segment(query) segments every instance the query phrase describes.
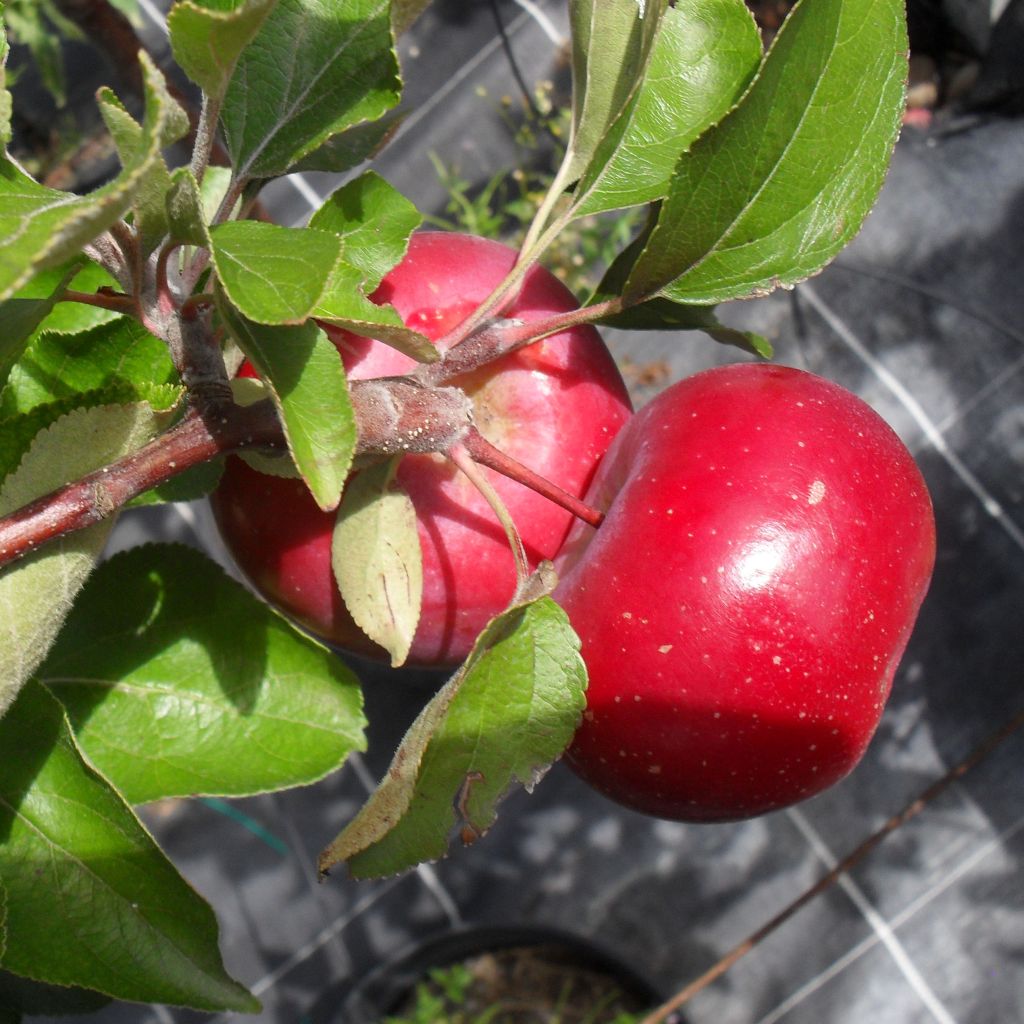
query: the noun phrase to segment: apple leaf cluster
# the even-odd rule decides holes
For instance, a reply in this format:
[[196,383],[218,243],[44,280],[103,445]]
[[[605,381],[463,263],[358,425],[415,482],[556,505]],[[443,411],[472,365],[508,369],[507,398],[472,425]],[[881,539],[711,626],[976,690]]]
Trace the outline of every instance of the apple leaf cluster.
[[[413,725],[379,789],[320,858],[321,871],[343,862],[359,878],[393,873],[444,854],[453,835],[472,842],[491,826],[499,799],[513,784],[531,786],[571,743],[586,705],[586,668],[549,565],[528,547],[481,465],[524,478],[467,420],[469,381],[501,359],[544,359],[548,337],[597,325],[692,330],[766,356],[767,341],[720,325],[714,305],[791,284],[821,269],[857,231],[880,187],[900,123],[908,44],[900,0],[799,0],[767,54],[743,0],[569,0],[574,101],[566,156],[524,239],[493,287],[443,325],[402,313],[386,294],[389,278],[409,255],[423,215],[367,163],[400,131],[401,72],[394,44],[428,0],[178,0],[167,21],[174,59],[203,93],[191,150],[174,164],[191,122],[154,62],[142,51],[142,118],[106,87],[96,100],[121,161],[117,175],[85,196],[38,183],[4,150],[0,167],[0,998],[18,1014],[94,1009],[104,997],[251,1012],[259,1003],[223,969],[213,911],[166,859],[132,806],[168,797],[248,795],[308,783],[333,771],[365,743],[359,680],[333,652],[229,578],[203,554],[175,545],[150,545],[103,560],[103,547],[120,511],[133,504],[189,500],[210,494],[237,453],[263,478],[298,488],[318,513],[336,518],[331,594],[342,588],[357,626],[398,664],[408,657],[428,599],[413,490],[402,474],[411,457],[434,459],[473,483],[487,500],[490,530],[509,539],[509,601],[489,615],[463,662]],[[532,320],[508,312],[556,236],[578,217],[645,205],[648,219],[581,308],[553,307]],[[303,227],[278,226],[252,216],[262,188],[283,174],[313,170],[347,176]],[[346,355],[373,344],[403,365],[361,380]],[[0,79],[0,142],[12,139],[12,95]],[[535,479],[530,485],[585,515],[580,498]]]

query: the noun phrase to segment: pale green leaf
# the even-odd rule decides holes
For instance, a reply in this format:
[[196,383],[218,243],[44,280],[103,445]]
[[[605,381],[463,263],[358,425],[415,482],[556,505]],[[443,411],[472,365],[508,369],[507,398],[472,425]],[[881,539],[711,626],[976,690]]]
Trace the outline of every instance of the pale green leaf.
[[416,513],[411,500],[394,478],[401,459],[397,457],[362,470],[349,481],[343,494],[332,539],[332,567],[341,595],[354,621],[368,636],[390,654],[393,668],[403,664],[409,652],[419,619],[423,585],[423,571]]
[[902,0],[800,0],[777,36],[760,73],[739,105],[681,157],[658,221],[627,282],[627,294],[635,299],[661,294],[677,302],[702,304],[766,293],[778,285],[790,285],[816,272],[857,233],[881,186],[901,121],[908,46]]
[[[92,293],[103,287],[118,289],[117,282],[98,264],[85,261],[80,256],[69,263],[45,270],[34,276],[17,291],[15,298],[40,298],[52,294],[67,274],[80,267],[67,284],[68,288],[78,291]],[[57,304],[39,326],[37,334],[45,332],[75,333],[122,317],[126,315],[94,305],[75,302],[62,302]]]
[[113,557],[94,572],[38,675],[64,704],[85,754],[133,803],[193,794],[245,795],[309,783],[336,769],[352,750],[363,748],[361,697],[357,679],[338,657],[298,632],[198,551],[178,545],[146,545]]
[[289,228],[257,221],[231,221],[212,228],[213,260],[220,282],[231,301],[248,319],[264,324],[300,324],[308,318],[320,299],[340,255],[341,241],[334,233],[310,228]]
[[348,392],[346,377],[340,355],[321,329],[311,322],[297,326],[269,326],[258,324],[244,317],[217,291],[217,307],[222,320],[232,336],[259,374],[269,385],[282,422],[292,459],[320,507],[329,511],[337,506],[351,462],[356,438],[355,418]]
[[10,92],[6,87],[7,83],[6,65],[9,53],[9,46],[2,18],[0,20],[0,146],[5,148],[11,139],[12,98]]
[[432,0],[391,0],[391,14],[393,29],[396,37],[407,31],[429,5]]
[[240,56],[221,112],[221,128],[238,180],[277,177],[343,130],[378,118],[398,102],[400,87],[397,60],[393,49],[387,0],[279,0],[260,30]]
[[[0,715],[6,710],[20,688],[44,658],[76,596],[98,558],[113,522],[113,516],[90,527],[58,538],[30,556],[26,556],[0,570]],[[165,418],[143,403],[77,409],[39,433],[18,468],[0,485],[0,515],[6,515],[61,486],[140,448],[164,427]]]
[[170,185],[166,195],[166,208],[169,230],[172,236],[176,241],[206,248],[210,248],[212,244],[207,226],[213,211],[207,212],[204,208],[202,191],[189,167],[179,167],[172,172]]
[[466,663],[425,708],[403,740],[388,772],[365,807],[318,859],[321,873],[344,861],[354,878],[373,877],[396,873],[445,854],[452,828],[461,826],[465,841],[484,834],[496,818],[496,804],[516,781],[530,786],[561,753],[575,732],[585,701],[586,676],[577,639],[563,611],[547,596],[518,604],[492,620],[478,640]]
[[130,208],[138,191],[157,161],[162,160],[161,147],[166,145],[170,126],[178,122],[181,110],[169,95],[163,75],[143,50],[139,56],[144,71],[146,112],[142,139],[135,159],[128,163],[112,182],[83,197],[45,188],[26,175],[7,159],[0,159],[0,300],[9,297],[37,271],[60,264],[78,255],[84,246],[125,214]]
[[179,0],[169,10],[167,22],[172,51],[177,62],[189,77],[213,99],[219,99],[226,91],[239,55],[256,34],[273,8],[276,0],[203,0]]
[[[133,222],[139,233],[143,255],[147,255],[155,249],[167,232],[166,196],[170,186],[170,176],[162,156],[152,160],[140,179],[132,204]],[[127,166],[139,158],[140,149],[144,144],[142,126],[137,123],[114,93],[108,87],[102,87],[97,94],[97,102],[100,112],[117,148],[122,165]]]
[[620,139],[615,133],[598,147],[597,154],[574,193],[573,215],[582,216],[654,201],[666,195],[677,159],[701,133],[719,120],[735,104],[758,69],[762,55],[760,37],[754,21],[743,0],[679,0],[664,15],[635,104],[628,111],[628,124]]
[[113,381],[95,390],[77,391],[62,398],[33,405],[28,411],[0,417],[0,482],[18,467],[37,435],[62,417],[78,408],[89,408],[101,405],[124,405],[145,400],[155,411],[164,412],[171,411],[184,395],[184,387],[167,384],[144,387],[121,381]]
[[6,840],[0,847],[0,871],[8,892],[8,945],[2,965],[16,973],[57,985],[82,985],[122,999],[185,1005],[208,1010],[257,1011],[259,1002],[225,972],[218,949],[216,920],[210,908],[175,870],[117,792],[80,754],[60,703],[37,682],[31,682],[0,724],[0,750],[11,752],[0,778],[0,829]]

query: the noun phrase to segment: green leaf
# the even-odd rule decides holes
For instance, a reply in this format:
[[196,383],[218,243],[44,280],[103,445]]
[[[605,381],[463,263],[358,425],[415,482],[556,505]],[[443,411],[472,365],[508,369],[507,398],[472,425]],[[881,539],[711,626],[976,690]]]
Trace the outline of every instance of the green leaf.
[[415,509],[409,497],[396,481],[395,476],[401,456],[359,471],[349,482],[342,497],[332,541],[332,566],[342,598],[357,625],[374,641],[390,653],[393,668],[403,664],[409,652],[419,619],[423,584],[422,560]]
[[75,409],[107,405],[124,405],[138,401],[146,401],[155,411],[166,412],[172,410],[185,394],[182,386],[164,385],[141,387],[128,383],[115,381],[93,391],[78,392],[61,399],[34,405],[29,411],[0,418],[0,482],[16,469],[39,433]]
[[317,148],[291,166],[291,172],[317,171],[337,174],[345,172],[373,157],[388,143],[399,127],[404,115],[395,110],[376,120],[357,125],[332,136]]
[[[59,538],[0,571],[0,716],[5,712],[24,682],[43,660],[78,592],[96,562],[115,519],[111,517],[88,528]],[[74,480],[142,446],[162,429],[164,419],[147,405],[143,404],[76,409],[39,434],[17,469],[0,485],[0,515],[6,515],[69,481]]]
[[43,187],[5,159],[0,159],[0,300],[8,298],[37,271],[60,264],[78,255],[83,247],[127,212],[152,167],[161,159],[161,147],[166,145],[170,126],[180,121],[180,109],[169,95],[162,75],[143,50],[140,55],[145,81],[145,119],[142,139],[135,159],[128,163],[111,183],[85,196],[77,196]]
[[423,217],[414,205],[377,173],[368,171],[333,192],[311,218],[309,227],[332,232],[341,237],[345,261],[365,273],[366,292],[373,292],[388,271],[401,261],[407,250],[410,236],[422,223]]
[[390,305],[373,303],[366,297],[376,289],[384,275],[404,257],[411,234],[422,223],[422,216],[414,205],[375,172],[369,171],[333,192],[310,220],[310,227],[333,232],[342,240],[342,258],[336,266],[315,312],[317,319],[360,335],[382,341],[421,362],[432,362],[440,358],[437,350],[425,336],[406,327],[398,313]]
[[390,875],[444,854],[453,826],[461,826],[466,842],[484,833],[496,818],[496,804],[516,780],[530,787],[570,741],[583,709],[586,677],[577,639],[564,612],[548,596],[522,600],[490,622],[464,665],[426,707],[405,736],[386,776],[364,808],[318,859],[321,873],[344,861],[354,878]]
[[698,136],[727,113],[740,97],[757,70],[762,56],[760,37],[754,21],[743,0],[679,0],[664,15],[635,104],[628,111],[628,125],[620,139],[616,133],[598,147],[597,155],[574,193],[574,215],[581,216],[646,203],[666,195],[677,159]]
[[390,304],[378,304],[365,297],[365,273],[342,258],[335,267],[324,293],[313,312],[314,317],[320,322],[342,328],[360,336],[372,338],[395,348],[419,362],[428,363],[437,361],[441,355],[431,341],[422,334],[405,326],[399,314]]
[[268,383],[280,416],[292,459],[320,507],[329,511],[337,506],[351,462],[356,438],[356,426],[343,365],[339,354],[321,329],[311,322],[297,326],[265,326],[247,319],[234,308],[218,289],[217,307],[222,320],[234,339],[262,378]]
[[[52,294],[60,282],[64,281],[67,274],[80,267],[67,284],[68,288],[78,291],[92,293],[103,287],[118,289],[117,282],[98,264],[83,261],[81,254],[68,263],[42,271],[33,277],[17,291],[15,298],[40,298]],[[123,317],[124,314],[93,305],[75,302],[59,302],[40,325],[37,333],[49,332],[74,333]]]
[[816,272],[854,236],[877,195],[900,127],[908,48],[902,0],[799,0],[776,38],[760,73],[739,105],[681,157],[657,224],[626,285],[634,299],[659,294],[681,303],[709,303],[770,292],[777,285],[790,285]]
[[665,0],[573,0],[569,6],[572,35],[573,104],[572,129],[564,165],[558,177],[567,184],[577,179],[591,162],[608,132],[632,102],[645,70],[666,5]]
[[78,334],[42,334],[37,336],[10,372],[7,384],[0,394],[0,418],[6,418],[40,405],[114,385],[124,385],[144,397],[153,386],[177,383],[177,376],[164,343],[152,335],[133,318],[121,317]]
[[273,8],[277,0],[190,0],[179,0],[168,13],[167,24],[174,58],[189,77],[211,98],[218,101],[227,89],[239,55],[254,37]]
[[6,384],[11,368],[22,355],[29,341],[57,304],[57,300],[66,288],[73,271],[66,271],[54,280],[47,282],[48,288],[40,298],[14,297],[0,304],[0,391]]
[[[138,187],[132,203],[133,221],[139,232],[143,254],[147,255],[154,251],[167,232],[166,196],[170,186],[170,176],[163,158],[159,157],[151,161],[146,171],[140,178]],[[127,166],[139,158],[140,149],[144,146],[143,129],[132,117],[117,96],[108,87],[101,87],[97,94],[97,102],[100,112],[117,148],[122,165]],[[188,127],[187,118],[180,134],[186,134]],[[176,135],[179,125],[175,125],[170,135]],[[182,118],[184,112],[179,108]]]
[[258,1001],[225,973],[218,950],[216,921],[209,907],[180,876],[111,785],[82,758],[60,704],[40,684],[32,682],[0,724],[0,750],[18,752],[7,760],[0,781],[0,831],[7,837],[0,849],[0,871],[8,891],[8,946],[2,966],[15,973],[53,984],[83,986],[123,999],[184,1005],[209,1010],[258,1011]]
[[319,0],[280,0],[239,59],[221,112],[221,128],[238,180],[277,177],[343,130],[379,117],[397,103],[400,91],[397,60],[393,49],[387,0],[347,0],[329,4]]
[[231,221],[212,228],[213,260],[222,286],[233,304],[249,319],[264,324],[299,324],[307,319],[320,298],[341,252],[340,240],[334,233],[307,228],[289,228],[257,221]]
[[352,750],[364,748],[359,682],[339,658],[295,630],[199,552],[182,545],[148,545],[114,556],[94,572],[38,675],[64,704],[86,757],[133,803],[189,794],[245,795],[313,782],[337,768]]
[[207,225],[212,216],[214,211],[207,212],[204,208],[202,191],[190,169],[184,166],[175,169],[171,174],[171,182],[166,195],[166,208],[169,230],[175,241],[211,249],[212,245]]
[[719,343],[729,345],[769,360],[773,354],[771,343],[762,335],[729,327],[721,323],[714,314],[715,306],[685,305],[662,298],[654,298],[617,314],[601,318],[595,322],[619,329],[630,330],[700,330]]

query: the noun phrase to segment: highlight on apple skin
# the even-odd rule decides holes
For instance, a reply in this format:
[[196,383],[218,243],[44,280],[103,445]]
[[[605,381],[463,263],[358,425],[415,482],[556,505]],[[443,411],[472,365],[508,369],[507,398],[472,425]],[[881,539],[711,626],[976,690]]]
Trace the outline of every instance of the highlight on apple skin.
[[706,371],[670,387],[633,417],[606,455],[585,500],[608,513],[598,531],[577,524],[556,562],[562,579],[555,593],[581,638],[590,679],[586,713],[566,757],[573,770],[604,794],[638,811],[676,820],[721,821],[754,816],[805,799],[838,781],[856,765],[876,728],[932,573],[936,532],[930,497],[918,467],[898,436],[866,403],[833,383],[799,370],[774,365],[739,364]]
[[[616,365],[593,326],[577,326],[512,353],[453,382],[471,395],[477,429],[495,446],[577,497],[582,494],[612,439],[631,414],[630,400]],[[411,665],[450,666],[463,661],[486,622],[508,605],[516,583],[513,559],[505,534],[479,491],[441,455],[408,455],[396,475],[416,507],[423,560],[424,592],[420,619],[408,660]],[[331,569],[331,538],[335,516],[319,509],[301,481],[267,476],[232,456],[211,502],[222,537],[236,563],[265,599],[316,637],[351,652],[381,660],[387,657],[354,623],[340,597]],[[372,298],[394,305],[406,324],[436,342],[479,307],[516,262],[515,250],[493,241],[447,231],[413,234],[405,259],[387,274]],[[571,514],[518,483],[483,469],[506,504],[532,563],[555,556],[572,523]],[[412,359],[385,344],[333,328],[327,331],[339,350],[351,380],[405,374],[417,366]],[[579,302],[559,280],[541,267],[534,267],[505,316],[529,322],[576,309]]]

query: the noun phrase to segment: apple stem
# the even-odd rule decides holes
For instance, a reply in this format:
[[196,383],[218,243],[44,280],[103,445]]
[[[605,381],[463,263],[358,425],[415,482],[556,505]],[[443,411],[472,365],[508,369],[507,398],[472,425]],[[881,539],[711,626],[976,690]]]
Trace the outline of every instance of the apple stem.
[[134,299],[129,295],[122,293],[98,291],[94,293],[86,293],[66,288],[59,300],[91,305],[120,313],[131,314],[135,312],[136,305]]
[[522,541],[511,515],[498,493],[480,470],[476,462],[465,445],[458,443],[450,447],[446,453],[453,463],[464,473],[486,500],[497,517],[507,536],[515,563],[518,584],[522,585],[530,575],[530,568]]
[[933,783],[841,860],[833,868],[776,915],[736,946],[703,974],[641,1020],[639,1024],[664,1024],[674,1012],[717,979],[810,901],[827,889],[871,852],[890,834],[908,822],[1024,725],[1024,710],[1021,710],[983,741],[961,762]]
[[522,464],[488,442],[475,427],[471,427],[462,440],[462,445],[474,461],[520,483],[565,509],[577,518],[596,528],[604,521],[604,514]]

